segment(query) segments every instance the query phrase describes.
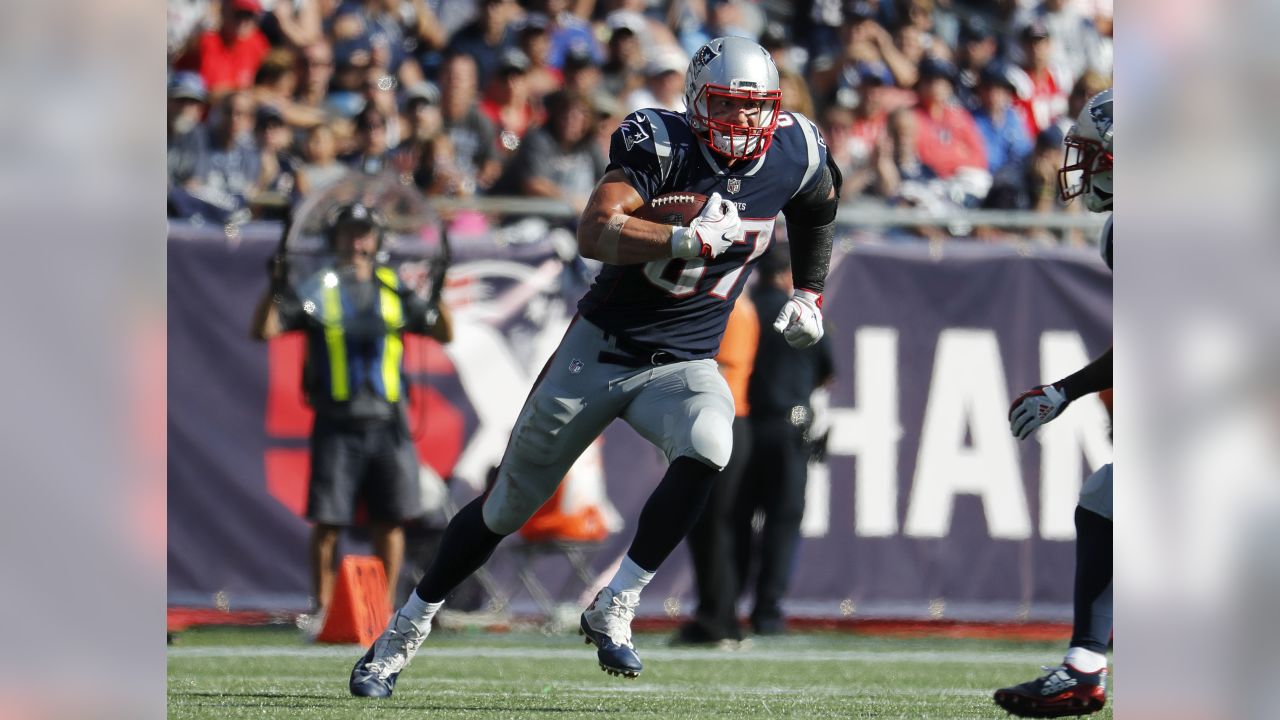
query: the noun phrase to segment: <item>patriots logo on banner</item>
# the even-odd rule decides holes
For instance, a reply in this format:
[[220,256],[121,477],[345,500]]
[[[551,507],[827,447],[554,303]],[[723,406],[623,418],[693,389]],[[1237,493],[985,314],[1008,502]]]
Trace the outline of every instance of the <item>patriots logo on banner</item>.
[[631,150],[633,146],[642,142],[650,137],[648,133],[643,127],[638,120],[633,120],[629,119],[620,125],[620,131],[626,147],[627,152]]
[[710,46],[710,43],[702,46],[692,59],[691,63],[694,69],[699,69],[705,66],[717,57],[720,54]]
[[733,177],[727,180],[727,190],[730,194],[734,194],[740,191],[741,187],[741,178]]

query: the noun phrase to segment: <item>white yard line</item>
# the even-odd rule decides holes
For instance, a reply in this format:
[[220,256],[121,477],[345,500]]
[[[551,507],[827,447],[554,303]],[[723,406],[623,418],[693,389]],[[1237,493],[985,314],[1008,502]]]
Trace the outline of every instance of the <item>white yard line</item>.
[[[728,685],[718,682],[714,688],[703,685],[679,685],[631,682],[612,684],[585,685],[563,681],[547,682],[526,679],[498,680],[479,678],[433,678],[428,676],[415,678],[402,677],[396,687],[403,690],[425,686],[434,694],[475,694],[475,688],[501,689],[509,696],[544,697],[548,695],[610,695],[623,694],[684,695],[692,697],[729,696],[759,696],[763,697],[796,696],[811,697],[817,695],[837,697],[864,698],[888,696],[922,698],[943,698],[960,696],[987,697],[992,692],[986,689],[939,687],[898,688],[845,686],[841,687],[785,687],[754,685]],[[317,682],[317,677],[310,675],[271,676],[267,691],[276,684]],[[261,682],[263,678],[257,675],[220,675],[215,679],[220,682]],[[527,690],[511,690],[513,684],[539,688]],[[284,694],[297,692],[297,685],[281,689]],[[206,680],[201,688],[208,688]]]
[[[660,661],[779,662],[799,663],[816,662],[909,662],[931,664],[1036,664],[1053,660],[1053,653],[1021,651],[935,651],[813,650],[774,648],[759,648],[742,651],[696,649],[642,648],[637,649],[643,659]],[[355,646],[310,646],[304,647],[248,646],[216,647],[173,647],[168,649],[168,658],[264,658],[273,657],[326,658],[339,657],[357,659],[362,650]],[[592,649],[513,648],[459,648],[455,647],[432,649],[426,646],[419,655],[418,663],[435,658],[476,658],[537,660],[592,659]]]

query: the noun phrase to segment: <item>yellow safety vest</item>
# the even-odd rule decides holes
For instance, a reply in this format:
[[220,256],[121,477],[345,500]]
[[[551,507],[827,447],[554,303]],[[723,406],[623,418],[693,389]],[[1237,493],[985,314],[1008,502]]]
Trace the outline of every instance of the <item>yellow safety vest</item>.
[[[331,398],[336,401],[350,400],[351,388],[367,380],[388,402],[397,403],[402,396],[401,377],[401,362],[403,355],[402,331],[404,326],[404,309],[398,292],[398,279],[394,270],[387,267],[377,267],[374,272],[379,281],[379,309],[386,328],[386,334],[380,349],[380,360],[374,363],[359,363],[357,369],[349,360],[348,348],[345,337],[343,303],[336,275],[327,274],[322,278],[320,296],[324,339],[327,353]],[[378,367],[378,374],[372,375],[373,366]]]

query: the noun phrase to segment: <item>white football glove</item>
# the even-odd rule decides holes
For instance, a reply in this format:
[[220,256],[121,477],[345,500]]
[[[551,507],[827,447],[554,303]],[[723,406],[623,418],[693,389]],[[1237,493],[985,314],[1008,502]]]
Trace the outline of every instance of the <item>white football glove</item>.
[[733,243],[742,240],[743,233],[736,204],[722,199],[718,192],[711,195],[698,217],[693,220],[688,227],[674,227],[671,241],[672,256],[676,258],[714,258],[729,248]]
[[1065,393],[1056,385],[1043,385],[1024,392],[1013,401],[1009,413],[1009,419],[1012,434],[1020,440],[1024,439],[1041,426],[1057,417],[1068,403]]
[[774,330],[782,333],[790,346],[799,349],[810,347],[819,341],[824,333],[821,308],[822,296],[809,290],[797,289],[783,307],[773,325]]

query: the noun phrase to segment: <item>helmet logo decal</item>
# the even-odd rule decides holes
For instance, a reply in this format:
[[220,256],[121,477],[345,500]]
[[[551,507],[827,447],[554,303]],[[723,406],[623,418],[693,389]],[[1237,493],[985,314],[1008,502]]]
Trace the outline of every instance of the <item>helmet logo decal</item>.
[[721,54],[711,46],[709,42],[700,48],[691,60],[691,65],[695,71],[704,67]]
[[1093,120],[1099,136],[1105,139],[1111,131],[1113,121],[1110,103],[1101,103],[1091,107],[1089,110],[1090,115]]

